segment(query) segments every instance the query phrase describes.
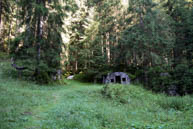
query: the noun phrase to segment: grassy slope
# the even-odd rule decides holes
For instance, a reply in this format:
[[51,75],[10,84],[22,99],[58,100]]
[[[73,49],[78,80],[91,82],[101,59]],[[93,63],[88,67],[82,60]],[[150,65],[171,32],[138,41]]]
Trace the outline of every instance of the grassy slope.
[[[129,94],[125,95],[129,101],[125,104],[120,103],[117,99],[111,100],[113,99],[106,98],[101,95],[100,91],[102,87],[98,85],[89,84],[85,84],[73,81],[67,81],[67,85],[63,86],[41,86],[23,81],[15,80],[11,78],[3,78],[1,69],[0,68],[0,129],[132,129],[160,128],[169,129],[191,129],[193,126],[193,109],[192,102],[193,98],[189,96],[183,97],[184,98],[174,97],[170,98],[163,95],[156,95],[140,87],[134,86],[129,86]],[[171,108],[171,105],[177,105],[181,103],[186,106],[178,110]],[[6,64],[0,63],[1,68]]]

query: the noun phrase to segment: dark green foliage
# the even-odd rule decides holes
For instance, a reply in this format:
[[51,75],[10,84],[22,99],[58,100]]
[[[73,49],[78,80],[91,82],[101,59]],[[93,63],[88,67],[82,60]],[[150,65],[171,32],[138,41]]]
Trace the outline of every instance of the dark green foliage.
[[176,68],[171,70],[165,69],[163,68],[165,67],[153,67],[151,68],[145,73],[143,83],[147,88],[152,90],[156,92],[163,92],[167,93],[170,88],[174,86],[176,87],[176,91],[178,95],[192,94],[193,92],[193,86],[192,88],[193,82],[193,70],[186,64],[179,64],[175,67]]
[[21,0],[18,4],[21,9],[18,17],[21,22],[21,26],[25,29],[21,34],[12,41],[11,53],[12,57],[16,60],[16,63],[22,66],[27,66],[32,72],[31,76],[33,76],[37,82],[42,83],[47,83],[51,80],[53,76],[56,76],[57,70],[61,69],[61,62],[62,43],[62,39],[61,34],[65,30],[61,27],[63,24],[63,20],[66,15],[65,10],[62,6],[59,0],[51,1],[51,3],[47,3],[46,1],[42,0],[30,0],[32,1],[25,0]]
[[1,0],[0,3],[0,51],[7,52],[8,54],[9,50],[9,45],[10,45],[9,43],[11,38],[12,37],[10,36],[15,34],[14,29],[12,29],[13,25],[11,24],[13,24],[14,12],[16,6],[15,5],[16,1],[14,0]]
[[[93,78],[90,78],[89,77],[88,75],[84,73],[80,73],[80,74],[75,75],[73,79],[83,82],[89,82],[89,81],[92,82],[93,80]],[[91,79],[91,81],[89,80],[90,79]]]
[[145,81],[148,81],[144,83],[146,83],[146,87],[156,92],[167,92],[168,88],[172,85],[172,79],[170,74],[169,71],[165,70],[163,67],[157,66],[158,67],[153,67],[149,69],[146,73],[146,75],[145,75],[147,80]]
[[33,73],[34,72],[28,69],[21,71],[19,71],[12,67],[10,62],[9,60],[7,61],[6,59],[6,63],[2,64],[1,66],[3,74],[2,76],[4,79],[7,78],[21,79],[24,80],[31,82],[31,80],[34,80],[33,76],[31,76]]
[[188,60],[189,64],[191,62],[192,64],[192,52],[193,48],[192,46],[193,42],[192,38],[193,34],[193,28],[192,30],[193,25],[192,23],[193,13],[192,2],[185,1],[179,0],[168,0],[164,7],[166,7],[167,12],[171,17],[174,21],[174,26],[176,38],[175,42],[174,51],[174,65],[180,64],[183,63],[184,60]]
[[178,64],[175,68],[173,72],[173,76],[174,84],[178,87],[179,91],[178,89],[179,94],[183,95],[188,94],[192,94],[193,92],[193,69],[186,64]]
[[69,53],[69,59],[67,63],[67,65],[71,67],[71,69],[67,69],[69,72],[69,70],[73,71],[74,74],[84,70],[87,66],[89,61],[90,52],[88,46],[89,48],[89,44],[85,41],[85,36],[87,26],[88,28],[89,21],[87,20],[89,16],[88,10],[82,8],[76,12],[73,16],[74,17],[78,18],[77,20],[73,20],[70,27],[69,26],[69,30],[70,40],[68,45],[67,45]]
[[[122,4],[123,0],[90,0],[84,1],[80,0],[77,4],[72,0],[64,0],[62,4],[60,0],[0,0],[0,22],[2,23],[0,33],[0,50],[6,51],[10,56],[14,58],[17,66],[29,68],[21,72],[22,78],[34,80],[40,83],[49,83],[55,79],[58,70],[62,69],[66,72],[66,76],[76,74],[75,79],[87,82],[101,82],[102,77],[112,72],[124,72],[128,74],[132,82],[142,82],[146,88],[156,92],[168,92],[168,89],[175,87],[178,94],[183,95],[193,93],[192,83],[193,73],[193,13],[193,8],[192,1],[184,0],[165,0],[161,1],[153,0],[129,0],[127,5]],[[69,38],[69,42],[63,46],[63,35]],[[11,68],[10,72],[15,76],[17,72]],[[10,57],[1,55],[4,59]],[[69,16],[69,20],[64,18]]]
[[101,91],[101,92],[104,96],[109,98],[112,99],[117,99],[119,102],[124,103],[128,103],[129,100],[127,94],[128,96],[129,88],[128,90],[128,85],[112,84],[108,84],[110,85],[105,85]]
[[7,60],[9,56],[8,55],[7,53],[1,52],[0,53],[0,61],[3,60]]
[[3,74],[2,77],[5,78],[18,78],[19,77],[19,73],[13,68],[12,68],[10,63],[7,62],[3,64],[2,62],[1,66]]
[[82,82],[94,82],[94,79],[97,74],[97,72],[95,71],[90,71],[92,70],[85,72],[84,73],[80,73],[74,76],[74,79]]
[[52,78],[48,75],[48,72],[44,71],[40,71],[38,75],[36,75],[36,81],[40,84],[50,84],[48,83],[52,82]]
[[102,94],[110,98],[113,98],[121,96],[122,93],[123,95],[125,91],[126,93],[126,90],[124,90],[125,85],[124,87],[124,85],[112,84],[110,85],[105,85],[101,91]]
[[152,1],[133,1],[131,0],[132,3],[128,10],[128,14],[132,15],[125,20],[125,22],[129,25],[123,30],[122,34],[121,38],[120,38],[118,47],[119,55],[118,61],[125,64],[126,65],[136,65],[145,67],[150,66],[158,65],[159,64],[166,63],[163,57],[166,56],[166,58],[171,50],[172,50],[173,42],[175,39],[174,31],[172,29],[171,22],[172,22],[171,18],[166,15],[159,10],[155,9],[156,4]]

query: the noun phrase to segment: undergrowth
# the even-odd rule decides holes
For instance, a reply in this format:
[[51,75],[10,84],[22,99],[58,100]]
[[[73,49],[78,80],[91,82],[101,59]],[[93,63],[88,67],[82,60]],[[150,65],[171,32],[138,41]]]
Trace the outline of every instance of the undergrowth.
[[148,91],[139,86],[129,85],[113,84],[109,84],[111,85],[106,85],[102,88],[101,92],[103,95],[105,97],[116,100],[122,103],[130,103],[131,99],[142,99],[145,101],[155,102],[157,104],[162,108],[164,109],[168,109],[181,110],[181,111],[186,110],[193,108],[193,100],[191,96],[182,96],[184,97],[178,96],[167,96],[163,94],[156,94],[150,91]]
[[13,77],[3,76],[2,66],[0,69],[0,129],[191,129],[193,126],[193,121],[192,117],[193,111],[193,100],[192,96],[177,97],[169,97],[163,94],[156,94],[144,89],[140,86],[132,85],[121,85],[117,84],[105,86],[97,85],[86,83],[82,83],[75,81],[64,80],[65,85],[38,85],[31,82],[21,80],[17,80]]

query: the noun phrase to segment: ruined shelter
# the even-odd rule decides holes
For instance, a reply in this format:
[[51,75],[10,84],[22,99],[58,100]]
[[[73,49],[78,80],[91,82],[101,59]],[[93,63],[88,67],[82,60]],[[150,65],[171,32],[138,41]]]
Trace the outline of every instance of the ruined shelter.
[[104,84],[113,83],[128,84],[130,84],[130,79],[126,73],[120,72],[113,72],[115,73],[111,73],[106,76],[103,76],[103,82]]

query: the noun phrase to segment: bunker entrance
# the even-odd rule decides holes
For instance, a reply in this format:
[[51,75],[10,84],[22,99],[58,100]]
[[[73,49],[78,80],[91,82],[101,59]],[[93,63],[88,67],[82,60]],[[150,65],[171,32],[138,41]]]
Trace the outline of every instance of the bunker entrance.
[[116,76],[116,83],[121,83],[121,76]]

